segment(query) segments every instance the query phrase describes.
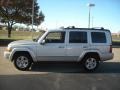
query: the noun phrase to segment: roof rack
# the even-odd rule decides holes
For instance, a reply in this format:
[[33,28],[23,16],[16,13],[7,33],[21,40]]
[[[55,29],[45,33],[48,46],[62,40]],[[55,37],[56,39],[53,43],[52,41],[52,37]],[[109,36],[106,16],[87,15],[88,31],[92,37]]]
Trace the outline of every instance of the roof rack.
[[86,30],[104,30],[104,28],[103,27],[99,27],[87,28],[77,28],[74,26],[70,26],[66,28],[63,29],[79,29],[83,30],[81,29]]
[[102,29],[103,30],[105,28],[101,27],[94,27],[91,29]]

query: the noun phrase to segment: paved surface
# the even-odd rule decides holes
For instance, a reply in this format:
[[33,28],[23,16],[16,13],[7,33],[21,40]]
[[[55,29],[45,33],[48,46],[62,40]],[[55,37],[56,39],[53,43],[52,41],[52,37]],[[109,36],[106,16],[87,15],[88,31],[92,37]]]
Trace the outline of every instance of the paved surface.
[[6,60],[4,60],[3,56],[3,52],[5,48],[6,47],[0,47],[0,90],[39,90],[37,89],[42,90],[120,90],[120,48],[114,48],[113,51],[115,55],[114,59],[103,63],[101,63],[100,67],[93,73],[87,73],[80,69],[80,67],[78,64],[56,63],[47,63],[36,64],[32,66],[32,70],[30,71],[20,71],[16,69],[12,63]]

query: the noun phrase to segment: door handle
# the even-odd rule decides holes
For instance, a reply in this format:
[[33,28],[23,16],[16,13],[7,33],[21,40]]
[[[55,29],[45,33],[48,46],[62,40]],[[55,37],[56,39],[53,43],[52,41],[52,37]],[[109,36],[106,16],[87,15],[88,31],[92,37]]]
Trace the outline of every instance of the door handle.
[[64,46],[59,46],[59,48],[64,48]]
[[83,48],[88,48],[88,46],[83,46]]

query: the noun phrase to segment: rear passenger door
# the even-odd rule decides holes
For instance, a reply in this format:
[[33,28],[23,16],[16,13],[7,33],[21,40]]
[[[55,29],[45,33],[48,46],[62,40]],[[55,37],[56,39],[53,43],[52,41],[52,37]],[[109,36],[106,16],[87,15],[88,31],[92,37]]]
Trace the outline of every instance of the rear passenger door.
[[88,48],[88,37],[86,36],[88,36],[86,31],[69,31],[68,38],[69,36],[68,40],[69,38],[67,45],[67,55],[69,60],[74,61],[78,60],[79,57],[82,53],[84,49]]

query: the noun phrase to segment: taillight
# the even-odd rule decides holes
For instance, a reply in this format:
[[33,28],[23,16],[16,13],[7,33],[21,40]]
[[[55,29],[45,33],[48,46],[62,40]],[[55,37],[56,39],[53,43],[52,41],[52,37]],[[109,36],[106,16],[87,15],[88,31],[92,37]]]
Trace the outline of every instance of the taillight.
[[110,47],[109,52],[112,53],[112,45],[110,45]]

